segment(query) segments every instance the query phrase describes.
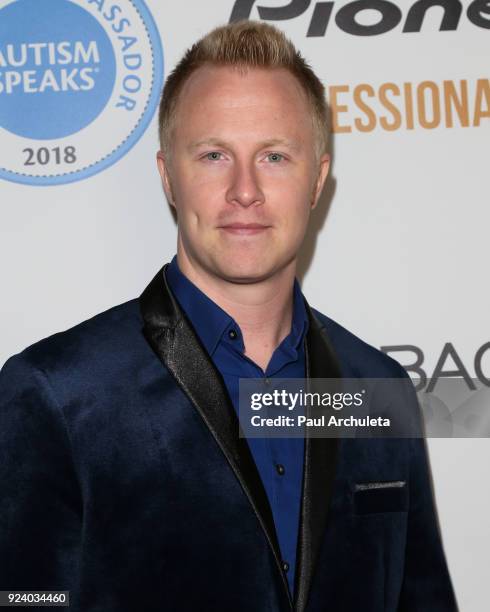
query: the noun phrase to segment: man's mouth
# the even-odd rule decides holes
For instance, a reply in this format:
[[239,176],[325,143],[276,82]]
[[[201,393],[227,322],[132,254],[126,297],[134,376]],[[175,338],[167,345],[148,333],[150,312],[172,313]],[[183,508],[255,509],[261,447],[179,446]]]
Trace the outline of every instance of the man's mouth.
[[255,223],[232,223],[227,225],[219,226],[219,228],[229,233],[241,235],[250,235],[260,233],[265,231],[271,227],[267,225]]

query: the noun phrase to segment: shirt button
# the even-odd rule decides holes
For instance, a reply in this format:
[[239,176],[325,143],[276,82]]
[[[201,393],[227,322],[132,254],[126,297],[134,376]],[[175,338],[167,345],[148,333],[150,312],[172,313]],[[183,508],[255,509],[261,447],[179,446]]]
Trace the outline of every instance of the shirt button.
[[276,464],[276,469],[279,475],[284,475],[285,471],[285,469],[283,465],[281,464]]
[[284,572],[288,572],[289,568],[289,566],[288,562],[284,561],[283,560],[282,565]]
[[233,329],[231,329],[228,334],[230,339],[234,340],[235,339],[237,338],[237,332]]

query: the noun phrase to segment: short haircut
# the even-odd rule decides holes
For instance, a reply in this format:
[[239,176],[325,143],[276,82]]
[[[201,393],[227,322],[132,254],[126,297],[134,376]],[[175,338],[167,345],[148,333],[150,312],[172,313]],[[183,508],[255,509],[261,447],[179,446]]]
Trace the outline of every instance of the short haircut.
[[162,94],[159,110],[159,133],[161,150],[168,156],[170,151],[174,118],[179,95],[184,84],[193,72],[202,66],[208,64],[220,66],[236,66],[240,68],[283,68],[291,72],[297,79],[311,104],[313,126],[316,139],[316,152],[318,157],[327,151],[328,135],[328,109],[325,97],[325,89],[320,80],[290,40],[278,28],[262,22],[252,21],[239,21],[214,29],[189,48],[167,79]]

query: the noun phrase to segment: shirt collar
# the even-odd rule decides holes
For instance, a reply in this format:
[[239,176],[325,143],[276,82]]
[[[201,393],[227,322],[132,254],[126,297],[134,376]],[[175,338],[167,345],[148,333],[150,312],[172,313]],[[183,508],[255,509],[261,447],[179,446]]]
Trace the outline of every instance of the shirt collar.
[[[241,331],[234,319],[204,293],[181,272],[175,255],[166,270],[166,277],[172,291],[191,323],[208,353],[211,357],[227,328],[233,327],[242,339]],[[293,315],[291,332],[283,342],[294,350],[298,348],[308,328],[308,319],[303,294],[296,278],[293,289]]]

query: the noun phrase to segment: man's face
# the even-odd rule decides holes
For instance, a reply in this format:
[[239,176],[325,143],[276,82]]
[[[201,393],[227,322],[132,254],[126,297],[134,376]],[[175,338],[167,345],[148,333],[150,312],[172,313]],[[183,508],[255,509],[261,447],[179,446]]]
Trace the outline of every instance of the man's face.
[[196,269],[229,282],[250,283],[270,278],[294,262],[304,236],[311,209],[315,206],[328,171],[328,155],[317,160],[310,104],[295,77],[284,69],[248,69],[244,73],[232,67],[206,65],[194,72],[183,87],[177,104],[170,161],[158,153],[158,164],[167,196],[177,211],[180,250],[183,257]]

